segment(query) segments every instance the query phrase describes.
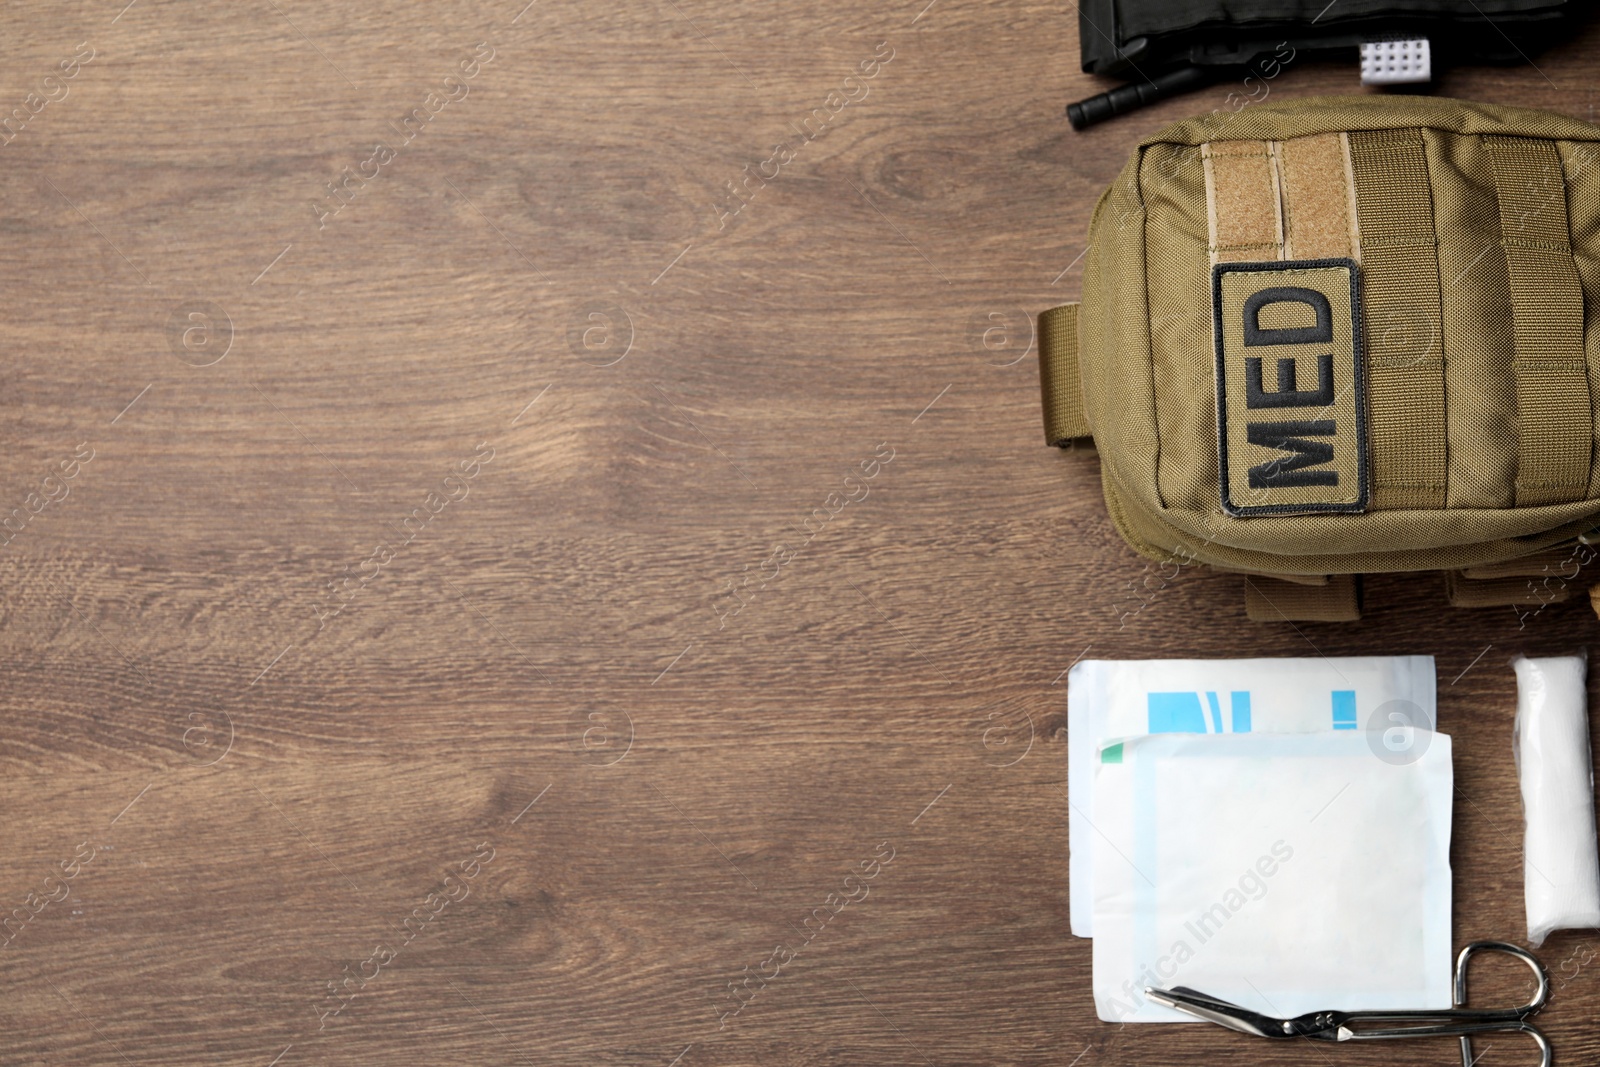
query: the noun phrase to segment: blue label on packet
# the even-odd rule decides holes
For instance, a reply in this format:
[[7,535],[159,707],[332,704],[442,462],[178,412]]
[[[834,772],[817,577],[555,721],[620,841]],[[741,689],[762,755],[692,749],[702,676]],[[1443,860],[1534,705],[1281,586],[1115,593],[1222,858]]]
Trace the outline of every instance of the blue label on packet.
[[[1227,694],[1228,717],[1225,730],[1221,694],[1215,691],[1185,691],[1181,692],[1151,692],[1147,694],[1148,733],[1248,733],[1252,730],[1251,695],[1250,691],[1232,691]],[[1331,690],[1330,694],[1331,730],[1358,730],[1355,690]]]

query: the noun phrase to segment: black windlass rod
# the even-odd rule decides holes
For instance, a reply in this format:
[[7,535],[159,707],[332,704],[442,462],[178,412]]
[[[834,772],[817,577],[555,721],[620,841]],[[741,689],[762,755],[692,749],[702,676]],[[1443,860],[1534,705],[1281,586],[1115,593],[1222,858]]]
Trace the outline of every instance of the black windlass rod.
[[1190,65],[1141,82],[1125,85],[1067,105],[1066,113],[1073,128],[1080,131],[1094,124],[1128,113],[1165,98],[1194,90],[1212,83],[1217,75],[1214,69]]

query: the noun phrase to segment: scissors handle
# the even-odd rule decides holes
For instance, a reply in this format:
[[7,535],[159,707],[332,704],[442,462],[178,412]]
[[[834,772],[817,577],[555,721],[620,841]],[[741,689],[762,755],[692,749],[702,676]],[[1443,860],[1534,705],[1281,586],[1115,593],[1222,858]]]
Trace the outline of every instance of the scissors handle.
[[1549,992],[1549,982],[1546,970],[1537,958],[1517,945],[1499,941],[1485,940],[1468,943],[1458,954],[1454,978],[1453,1002],[1459,1010],[1465,1005],[1467,998],[1467,981],[1469,960],[1480,951],[1491,951],[1509,955],[1522,961],[1531,969],[1537,980],[1537,989],[1532,999],[1520,1008],[1509,1009],[1521,1017],[1538,1012],[1546,1005]]
[[[1522,1009],[1524,1020],[1517,1029],[1532,1036],[1542,1053],[1541,1067],[1551,1067],[1553,1056],[1552,1048],[1544,1033],[1525,1021],[1526,1017],[1542,1009],[1548,1000],[1549,984],[1547,971],[1532,954],[1512,944],[1494,941],[1476,941],[1465,946],[1458,955],[1455,972],[1453,1002],[1459,1008],[1465,1004],[1467,997],[1467,976],[1469,960],[1479,951],[1496,951],[1520,959],[1532,969],[1538,981],[1538,987],[1533,998]],[[1476,1067],[1470,1035],[1463,1033],[1459,1038],[1462,1063],[1463,1067]]]
[[[1536,958],[1518,946],[1497,941],[1478,941],[1466,945],[1457,957],[1452,998],[1456,1006],[1450,1010],[1386,1011],[1361,1011],[1340,1013],[1333,1028],[1316,1035],[1335,1040],[1377,1040],[1441,1036],[1459,1036],[1463,1067],[1473,1067],[1475,1061],[1470,1035],[1493,1032],[1520,1032],[1529,1034],[1541,1050],[1541,1067],[1551,1067],[1553,1055],[1551,1046],[1543,1033],[1527,1021],[1527,1017],[1543,1008],[1548,999],[1549,985],[1546,971]],[[1482,951],[1492,951],[1512,956],[1524,962],[1535,974],[1539,985],[1527,1005],[1505,1009],[1466,1009],[1468,965],[1473,956]],[[1379,1022],[1410,1025],[1362,1027],[1358,1024]]]
[[[1514,1027],[1506,1028],[1529,1034],[1540,1048],[1542,1057],[1540,1067],[1552,1067],[1553,1057],[1552,1047],[1543,1032],[1531,1024],[1524,1022]],[[1473,1053],[1470,1035],[1463,1033],[1459,1038],[1463,1067],[1475,1067],[1477,1057]]]

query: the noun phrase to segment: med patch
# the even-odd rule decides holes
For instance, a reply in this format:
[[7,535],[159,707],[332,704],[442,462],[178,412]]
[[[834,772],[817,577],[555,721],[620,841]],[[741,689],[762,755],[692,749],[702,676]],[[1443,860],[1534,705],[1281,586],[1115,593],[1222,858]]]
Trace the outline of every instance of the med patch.
[[1225,513],[1238,517],[1316,513],[1360,513],[1368,504],[1367,447],[1358,268],[1350,259],[1217,264],[1212,277],[1221,503]]

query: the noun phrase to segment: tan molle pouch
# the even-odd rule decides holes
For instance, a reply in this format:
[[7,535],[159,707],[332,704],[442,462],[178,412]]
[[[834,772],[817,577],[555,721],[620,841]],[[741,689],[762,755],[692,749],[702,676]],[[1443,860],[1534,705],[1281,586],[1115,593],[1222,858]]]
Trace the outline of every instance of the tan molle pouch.
[[1541,605],[1569,597],[1594,555],[1586,536],[1600,524],[1600,403],[1600,127],[1550,113],[1425,97],[1373,95],[1300,99],[1179,123],[1145,140],[1094,210],[1080,302],[1043,312],[1039,332],[1046,437],[1054,446],[1093,436],[1110,517],[1133,548],[1150,559],[1193,561],[1246,575],[1247,611],[1260,621],[1358,619],[1362,573],[1442,570],[1449,602],[1460,606]]

